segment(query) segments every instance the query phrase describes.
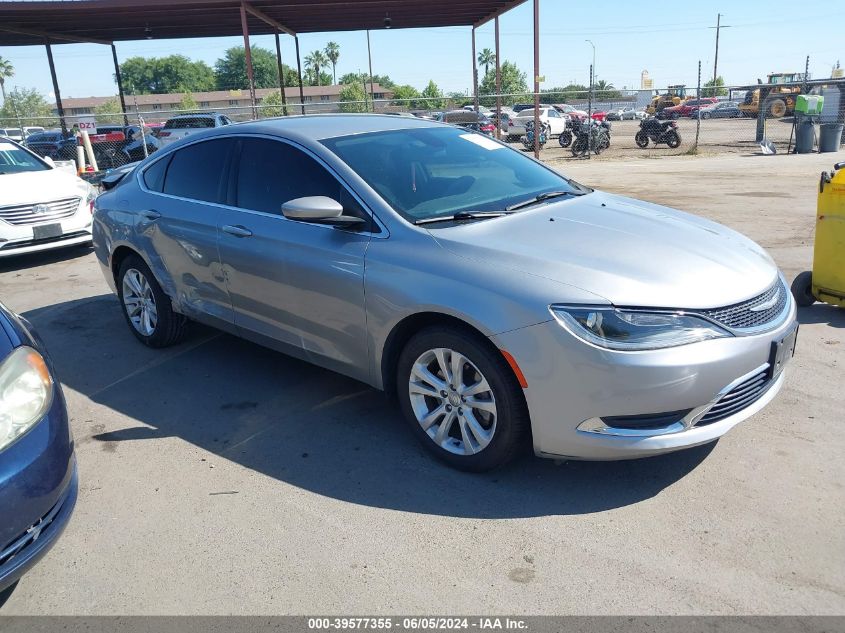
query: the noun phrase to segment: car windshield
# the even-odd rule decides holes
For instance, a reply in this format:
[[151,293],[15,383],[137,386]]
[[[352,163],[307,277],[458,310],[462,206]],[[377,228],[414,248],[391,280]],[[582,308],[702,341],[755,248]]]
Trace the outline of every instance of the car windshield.
[[44,171],[49,169],[49,167],[30,153],[11,143],[0,141],[0,175],[37,171]]
[[325,139],[322,143],[347,164],[390,205],[405,218],[413,222],[425,219],[474,211],[501,211],[510,206],[550,191],[580,193],[584,191],[580,186],[522,154],[489,137],[455,128],[438,127],[384,131]]
[[168,120],[164,126],[164,129],[185,129],[206,128],[210,128],[214,127],[214,119],[209,117],[187,117]]

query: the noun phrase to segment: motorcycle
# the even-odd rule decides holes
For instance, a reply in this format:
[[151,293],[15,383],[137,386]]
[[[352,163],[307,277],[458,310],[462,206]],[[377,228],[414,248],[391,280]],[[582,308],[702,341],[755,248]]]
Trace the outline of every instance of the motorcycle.
[[645,148],[648,146],[650,141],[656,144],[665,143],[671,148],[677,148],[681,143],[681,137],[678,131],[676,122],[672,120],[661,121],[654,117],[650,117],[640,121],[640,129],[635,136],[635,142],[638,147]]
[[583,121],[574,123],[574,140],[572,143],[572,153],[574,157],[584,156],[591,150],[597,155],[610,147],[611,141],[611,123],[607,121],[597,121],[593,120],[590,122]]
[[[534,148],[535,141],[534,138],[534,125],[533,121],[529,121],[525,125],[526,134],[522,138],[522,142],[525,148],[529,150]],[[538,139],[540,150],[544,147],[548,139],[548,132],[545,125],[541,125],[540,132]]]

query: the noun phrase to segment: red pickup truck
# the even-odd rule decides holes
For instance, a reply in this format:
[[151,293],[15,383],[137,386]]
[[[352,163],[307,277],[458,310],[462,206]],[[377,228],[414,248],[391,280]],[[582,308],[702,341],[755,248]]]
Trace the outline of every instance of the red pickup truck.
[[718,99],[714,97],[707,97],[709,98],[690,99],[678,105],[665,108],[659,112],[658,118],[671,119],[682,117],[690,116],[698,109],[718,102]]

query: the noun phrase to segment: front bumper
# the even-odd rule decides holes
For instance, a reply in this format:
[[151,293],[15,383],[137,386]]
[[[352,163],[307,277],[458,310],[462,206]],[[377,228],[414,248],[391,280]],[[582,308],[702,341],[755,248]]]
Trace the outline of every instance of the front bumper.
[[84,196],[76,212],[69,217],[45,224],[57,223],[61,225],[61,235],[45,239],[34,239],[34,225],[28,224],[16,225],[0,220],[0,258],[42,251],[74,245],[89,244],[92,240],[92,217]]
[[[738,423],[755,414],[776,396],[784,383],[784,373],[771,380],[757,398],[741,409],[708,424],[683,426],[682,417],[689,411],[701,412],[702,408],[716,401],[739,379],[751,376],[769,362],[773,343],[788,333],[795,324],[795,307],[793,303],[785,320],[778,328],[764,334],[717,339],[667,349],[636,352],[623,352],[601,349],[581,341],[554,320],[492,337],[493,342],[515,358],[527,381],[525,394],[531,418],[535,453],[542,456],[594,460],[607,460],[639,458],[696,446],[718,439]],[[682,427],[668,423],[662,432],[636,433],[603,433],[597,420],[652,415],[662,412],[683,412],[677,421]]]

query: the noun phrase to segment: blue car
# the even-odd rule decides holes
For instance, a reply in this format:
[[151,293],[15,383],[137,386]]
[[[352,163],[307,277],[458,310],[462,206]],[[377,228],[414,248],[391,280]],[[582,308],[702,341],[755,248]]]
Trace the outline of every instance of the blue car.
[[43,345],[26,321],[0,304],[0,604],[4,598],[4,593],[53,546],[67,524],[77,500],[77,473],[73,439],[70,431],[65,400]]

